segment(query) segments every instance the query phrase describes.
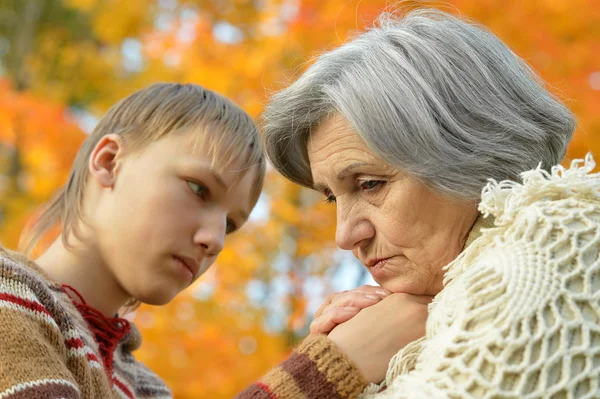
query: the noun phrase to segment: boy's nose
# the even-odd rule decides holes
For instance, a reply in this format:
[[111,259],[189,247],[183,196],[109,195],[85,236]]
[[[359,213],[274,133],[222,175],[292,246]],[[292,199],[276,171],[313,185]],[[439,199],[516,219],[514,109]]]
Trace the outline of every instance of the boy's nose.
[[223,222],[221,227],[221,223],[212,224],[211,226],[204,226],[198,229],[194,236],[194,244],[203,248],[205,252],[205,256],[216,256],[223,250],[226,231],[226,222]]

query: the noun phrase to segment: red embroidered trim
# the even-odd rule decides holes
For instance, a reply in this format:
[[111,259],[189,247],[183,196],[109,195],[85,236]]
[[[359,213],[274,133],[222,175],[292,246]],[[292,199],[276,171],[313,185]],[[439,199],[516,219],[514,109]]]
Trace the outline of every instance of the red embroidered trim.
[[[78,291],[69,285],[64,284],[60,287],[69,297],[87,323],[97,342],[106,372],[112,382],[112,371],[114,352],[117,346],[126,335],[132,330],[128,320],[117,317],[110,318],[105,316],[98,310],[88,305]],[[71,295],[75,293],[76,299]]]

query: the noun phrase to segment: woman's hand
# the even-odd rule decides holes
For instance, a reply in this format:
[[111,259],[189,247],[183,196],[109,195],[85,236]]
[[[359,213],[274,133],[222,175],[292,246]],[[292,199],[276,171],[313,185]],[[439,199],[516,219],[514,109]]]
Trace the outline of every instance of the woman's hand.
[[419,296],[407,294],[392,294],[375,304],[361,310],[349,320],[338,325],[330,332],[328,337],[352,360],[366,379],[371,382],[378,383],[384,379],[389,362],[397,352],[411,342],[416,340],[425,335],[425,326],[428,314],[428,305],[433,298],[429,296]]
[[310,326],[310,334],[327,334],[338,325],[347,321],[358,314],[360,310],[376,304],[391,294],[391,291],[385,289],[377,286],[365,285],[356,289],[333,294],[329,295],[325,302],[316,312],[315,317]]

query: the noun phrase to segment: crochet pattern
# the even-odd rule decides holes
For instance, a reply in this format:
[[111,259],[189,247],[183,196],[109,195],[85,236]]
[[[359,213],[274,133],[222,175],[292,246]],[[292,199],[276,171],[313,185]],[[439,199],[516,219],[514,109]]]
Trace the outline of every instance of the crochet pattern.
[[371,386],[363,393],[362,398],[560,398],[579,399],[600,398],[600,176],[592,171],[595,165],[589,154],[584,161],[575,161],[569,169],[558,166],[547,172],[539,168],[522,174],[523,183],[491,181],[483,191],[480,209],[483,215],[495,218],[495,226],[482,231],[482,235],[448,266],[444,288],[431,304],[426,337],[409,345],[391,361],[384,387]]

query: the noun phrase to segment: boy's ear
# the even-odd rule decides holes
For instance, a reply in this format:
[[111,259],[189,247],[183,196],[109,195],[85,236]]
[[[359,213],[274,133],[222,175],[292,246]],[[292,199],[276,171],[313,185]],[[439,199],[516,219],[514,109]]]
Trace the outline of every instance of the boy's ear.
[[123,154],[123,141],[120,136],[113,134],[109,134],[102,137],[93,149],[89,159],[89,171],[91,176],[103,187],[108,188],[113,186],[116,180],[116,176],[118,171]]

